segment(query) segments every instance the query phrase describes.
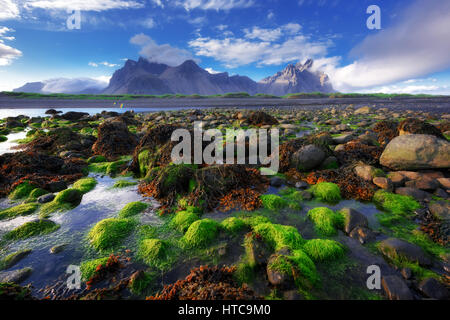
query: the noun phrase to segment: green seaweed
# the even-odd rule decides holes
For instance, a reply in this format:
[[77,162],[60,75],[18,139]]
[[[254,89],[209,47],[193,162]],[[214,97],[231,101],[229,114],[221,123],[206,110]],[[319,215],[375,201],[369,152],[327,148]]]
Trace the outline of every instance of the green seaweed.
[[7,240],[17,240],[24,239],[36,236],[48,234],[57,230],[61,227],[54,222],[50,220],[44,220],[39,220],[28,222],[20,226],[5,234],[4,237]]
[[110,219],[105,219],[99,222],[92,228],[88,234],[88,238],[92,246],[98,250],[103,251],[114,248],[120,245],[121,241],[125,238],[131,233],[135,226],[136,222],[130,219],[108,218]]

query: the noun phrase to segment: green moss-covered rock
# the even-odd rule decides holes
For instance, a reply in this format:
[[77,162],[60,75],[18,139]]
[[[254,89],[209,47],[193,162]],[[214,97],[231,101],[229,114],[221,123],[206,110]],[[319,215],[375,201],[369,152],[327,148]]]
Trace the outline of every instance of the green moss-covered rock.
[[238,233],[242,230],[246,228],[246,223],[241,219],[234,217],[229,217],[221,222],[221,227],[229,233],[234,234]]
[[191,225],[196,221],[200,219],[197,213],[191,210],[185,210],[177,213],[171,221],[170,224],[171,227],[181,232],[186,232]]
[[170,264],[170,245],[166,241],[158,239],[146,239],[141,241],[138,252],[138,256],[148,265],[160,269],[166,269]]
[[40,197],[40,196],[45,195],[49,193],[50,192],[41,188],[36,188],[34,189],[33,189],[29,196],[30,201],[31,200],[35,200]]
[[17,200],[27,198],[30,194],[36,187],[29,182],[27,181],[26,181],[15,187],[15,188],[11,194],[9,195],[9,199],[13,200]]
[[184,245],[188,247],[203,247],[209,244],[217,237],[219,230],[220,225],[216,221],[209,219],[201,219],[203,220],[198,220],[192,223],[188,229],[186,233],[181,240]]
[[81,202],[83,194],[80,190],[76,189],[66,189],[57,194],[54,200],[50,202],[45,204],[41,207],[40,214],[41,217],[48,217],[52,213],[65,211],[70,210],[78,206]]
[[119,173],[119,171],[125,167],[131,159],[130,157],[123,156],[119,160],[112,162],[90,163],[88,167],[91,172],[99,173],[103,173],[108,175],[113,176]]
[[269,223],[262,223],[258,224],[253,227],[254,232],[261,236],[265,242],[269,244],[274,250],[279,250],[287,246],[290,249],[294,249],[301,248],[304,242],[304,240],[295,227]]
[[85,261],[81,263],[80,268],[82,275],[82,279],[86,281],[90,279],[95,275],[96,271],[99,266],[105,266],[109,258],[107,257],[103,257],[105,258],[101,258],[92,260]]
[[29,215],[35,212],[37,209],[39,205],[36,203],[25,203],[27,204],[23,204],[10,208],[0,211],[0,220],[14,218],[18,216],[24,216]]
[[91,157],[87,160],[88,164],[97,163],[107,162],[107,160],[104,156],[100,155],[96,155]]
[[83,178],[77,181],[73,184],[73,189],[76,189],[80,191],[84,194],[94,189],[97,184],[97,182],[94,178],[90,177],[86,178]]
[[13,266],[33,251],[30,249],[25,249],[13,253],[0,260],[0,270],[5,270],[10,268]]
[[3,142],[7,141],[8,139],[6,136],[2,135],[0,135],[0,143]]
[[325,261],[338,259],[345,254],[345,249],[343,245],[333,240],[323,239],[314,239],[306,242],[306,243],[303,247],[304,252],[315,261]]
[[48,234],[57,230],[61,227],[54,222],[50,220],[41,219],[39,220],[28,222],[21,226],[20,226],[5,234],[4,238],[7,240],[17,240],[29,238],[35,236],[43,235]]
[[260,198],[264,208],[275,211],[278,210],[285,208],[288,204],[286,200],[277,195],[271,194],[267,194],[269,195],[261,195]]
[[105,219],[97,223],[90,231],[88,237],[92,246],[98,250],[102,251],[112,249],[117,246],[120,245],[121,241],[125,238],[131,233],[135,226],[135,221],[128,219],[108,218],[110,219]]
[[384,190],[378,190],[374,195],[373,202],[384,210],[395,214],[402,215],[406,215],[419,208],[420,208],[420,204],[415,200],[411,197],[407,196],[390,193]]
[[156,273],[145,272],[143,271],[138,271],[130,277],[129,285],[128,286],[130,290],[133,294],[141,296],[145,294],[146,291],[151,285],[154,281],[156,277]]
[[267,268],[269,279],[271,283],[282,285],[286,282],[293,281],[299,289],[305,290],[310,289],[318,284],[320,278],[317,272],[315,264],[305,252],[299,249],[284,253],[287,250],[282,250],[283,254],[279,253],[271,256],[268,263]]
[[133,181],[125,180],[119,180],[114,183],[113,188],[125,188],[131,186],[137,185],[137,182]]
[[322,235],[327,236],[332,236],[337,234],[337,228],[342,227],[344,218],[343,216],[337,213],[326,207],[319,207],[309,210],[307,215],[310,220],[314,223],[316,232]]
[[136,215],[146,210],[149,206],[148,204],[141,202],[137,201],[139,202],[132,202],[126,205],[118,214],[119,218],[128,218]]
[[333,183],[326,182],[322,182],[315,185],[310,188],[310,192],[314,195],[314,197],[321,201],[332,203],[336,203],[340,201],[341,200],[341,196],[339,186]]

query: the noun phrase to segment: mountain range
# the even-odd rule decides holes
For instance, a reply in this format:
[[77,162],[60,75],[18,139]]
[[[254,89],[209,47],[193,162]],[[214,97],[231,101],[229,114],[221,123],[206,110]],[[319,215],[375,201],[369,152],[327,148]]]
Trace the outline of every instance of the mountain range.
[[[333,88],[327,75],[319,71],[313,71],[312,67],[314,62],[310,59],[304,63],[290,64],[283,70],[272,76],[256,82],[246,76],[235,75],[231,76],[226,72],[213,74],[201,68],[193,60],[188,60],[178,66],[173,67],[163,64],[149,61],[139,57],[138,61],[127,60],[123,67],[115,71],[109,82],[108,86],[101,91],[96,83],[93,87],[84,87],[79,93],[72,90],[60,93],[145,94],[151,95],[174,94],[182,94],[189,95],[193,94],[208,95],[223,94],[233,92],[246,92],[252,95],[259,93],[282,96],[290,93],[311,92],[334,92]],[[45,82],[33,82],[13,90],[17,92],[24,92],[47,93]]]

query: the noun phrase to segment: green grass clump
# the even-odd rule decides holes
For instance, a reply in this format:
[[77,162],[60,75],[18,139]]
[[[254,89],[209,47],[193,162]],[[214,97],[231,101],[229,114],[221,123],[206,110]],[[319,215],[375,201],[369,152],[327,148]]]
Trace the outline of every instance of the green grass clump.
[[123,208],[121,210],[118,215],[119,218],[128,218],[136,215],[142,212],[147,209],[149,205],[145,203],[137,201],[138,202],[132,202],[128,204]]
[[217,236],[219,232],[219,223],[211,219],[203,219],[195,221],[191,224],[186,233],[182,238],[181,241],[186,247],[195,248],[203,247],[211,243]]
[[99,222],[92,228],[88,234],[88,238],[92,246],[98,250],[101,251],[112,249],[120,245],[121,241],[125,238],[131,233],[135,226],[135,221],[130,219],[108,218],[110,219],[105,219]]
[[221,222],[221,227],[227,231],[228,233],[235,234],[239,232],[246,227],[246,223],[242,220],[238,218],[234,217],[229,217]]
[[113,188],[125,188],[131,186],[137,185],[137,182],[126,180],[119,180],[114,183]]
[[337,234],[337,229],[343,225],[343,216],[337,213],[326,207],[318,207],[308,211],[307,216],[314,222],[316,232],[324,236],[333,236]]
[[315,185],[314,185],[310,188],[310,192],[314,195],[314,197],[320,200],[321,201],[332,203],[336,203],[340,201],[341,200],[341,196],[339,186],[333,183],[326,182],[322,182]]
[[284,208],[289,204],[284,199],[277,195],[271,194],[267,194],[269,195],[261,195],[260,198],[264,208],[274,211],[276,211]]
[[45,204],[41,207],[40,214],[41,218],[48,217],[52,213],[66,211],[70,210],[78,206],[81,202],[83,194],[80,190],[76,189],[66,189],[57,194],[54,200],[50,202]]
[[335,260],[341,257],[345,254],[345,249],[343,245],[333,240],[323,239],[314,239],[306,242],[303,249],[308,255],[310,257],[315,261],[322,261]]
[[73,184],[73,189],[76,189],[80,191],[84,194],[94,189],[97,184],[97,182],[94,178],[88,177],[89,178],[84,178],[80,179]]
[[100,163],[107,162],[107,160],[104,156],[100,155],[97,155],[90,157],[87,161],[88,164],[96,163]]
[[299,248],[304,244],[304,240],[295,227],[276,224],[270,223],[260,223],[253,227],[254,232],[261,236],[265,242],[269,244],[276,251],[281,249],[287,247],[292,250]]
[[8,140],[8,138],[6,136],[2,135],[0,135],[0,142],[4,142]]
[[157,239],[146,239],[140,242],[138,253],[138,257],[149,266],[157,268],[161,270],[165,270],[169,268],[172,261],[170,251],[170,247],[169,243],[163,240]]
[[384,190],[378,190],[373,197],[373,202],[378,206],[385,210],[394,214],[401,215],[407,215],[413,211],[420,208],[420,204],[415,200],[411,197],[407,196],[390,193]]
[[35,236],[43,235],[48,234],[57,230],[61,227],[54,222],[50,220],[37,220],[35,221],[28,222],[21,226],[20,226],[5,234],[4,238],[7,240],[17,240],[29,238]]
[[48,191],[41,188],[35,188],[29,195],[29,199],[31,200],[35,200],[41,196],[49,193]]
[[31,214],[35,212],[37,209],[39,205],[36,203],[27,203],[25,204],[17,205],[17,206],[0,211],[0,220],[14,218],[18,216],[26,216]]
[[196,221],[200,219],[197,213],[191,210],[185,210],[183,211],[177,212],[176,214],[171,221],[170,224],[171,227],[181,232],[186,232],[191,225]]
[[109,258],[107,257],[103,257],[105,258],[101,258],[92,260],[85,261],[81,263],[80,268],[83,280],[86,281],[92,278],[95,274],[98,267],[99,266],[105,266]]
[[29,181],[24,181],[24,182],[15,187],[14,191],[9,195],[9,199],[13,200],[17,200],[27,198],[30,194],[36,187],[28,182]]

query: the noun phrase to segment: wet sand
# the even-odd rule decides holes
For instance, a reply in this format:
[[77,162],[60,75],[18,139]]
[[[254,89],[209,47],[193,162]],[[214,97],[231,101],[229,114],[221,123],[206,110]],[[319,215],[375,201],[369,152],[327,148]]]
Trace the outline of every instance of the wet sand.
[[310,109],[333,106],[342,106],[351,104],[357,107],[361,106],[384,107],[394,110],[403,110],[408,109],[415,110],[419,109],[424,112],[450,113],[450,96],[443,97],[423,98],[395,98],[391,99],[369,98],[337,98],[291,99],[269,99],[247,98],[236,99],[226,98],[184,99],[149,99],[145,98],[130,100],[76,100],[51,98],[33,99],[5,97],[0,96],[0,108],[111,108],[118,107],[123,103],[125,108],[148,108],[150,112],[153,109],[167,109],[184,107],[201,108],[209,107],[213,108],[222,107],[226,108],[235,107],[249,108],[264,107],[298,107],[304,109]]

